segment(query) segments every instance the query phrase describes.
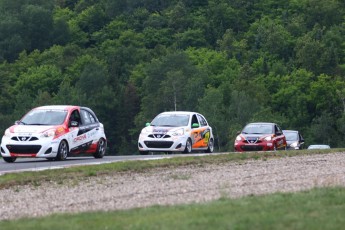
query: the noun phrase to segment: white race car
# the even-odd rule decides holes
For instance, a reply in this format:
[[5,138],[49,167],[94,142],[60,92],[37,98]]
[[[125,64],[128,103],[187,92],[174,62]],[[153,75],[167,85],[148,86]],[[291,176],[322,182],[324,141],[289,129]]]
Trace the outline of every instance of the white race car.
[[140,134],[138,142],[138,147],[140,154],[147,154],[150,152],[180,152],[189,153],[195,150],[202,150],[209,153],[212,153],[214,149],[214,139],[212,129],[208,124],[204,116],[195,112],[189,112],[176,111],[172,112],[164,112],[156,116],[151,123],[147,123],[145,128],[143,128]]
[[1,155],[6,162],[14,162],[19,157],[30,157],[45,158],[49,160],[65,160],[70,155],[75,155],[83,153],[92,155],[96,158],[101,158],[104,156],[107,144],[103,124],[99,122],[94,112],[90,109],[85,107],[60,105],[61,106],[44,106],[35,108],[30,111],[20,120],[6,130],[1,142]]

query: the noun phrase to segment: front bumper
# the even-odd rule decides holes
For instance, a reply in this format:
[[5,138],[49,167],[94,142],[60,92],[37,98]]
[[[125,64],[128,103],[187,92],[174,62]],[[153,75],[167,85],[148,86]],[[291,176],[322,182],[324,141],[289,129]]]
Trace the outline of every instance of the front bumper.
[[59,145],[59,140],[50,138],[35,138],[38,140],[29,141],[31,140],[25,141],[21,141],[16,138],[9,137],[3,136],[1,143],[1,155],[4,157],[28,157],[47,158],[51,158],[56,157]]
[[239,143],[235,143],[234,148],[236,152],[240,152],[255,151],[270,151],[274,150],[274,144],[270,142],[253,143],[245,143],[237,142]]
[[300,147],[298,146],[295,147],[287,146],[286,150],[300,150]]
[[163,152],[165,151],[170,152],[179,152],[184,151],[187,140],[190,137],[183,135],[184,136],[180,136],[165,138],[152,138],[144,135],[140,135],[139,138],[138,143],[138,147],[139,151]]

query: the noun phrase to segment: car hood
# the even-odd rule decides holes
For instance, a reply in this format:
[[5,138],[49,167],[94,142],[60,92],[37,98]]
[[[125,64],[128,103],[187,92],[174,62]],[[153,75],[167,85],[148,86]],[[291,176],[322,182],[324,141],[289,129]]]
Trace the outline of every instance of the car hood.
[[247,140],[249,141],[254,140],[255,140],[269,136],[273,135],[271,134],[242,134],[244,133],[240,134]]
[[54,126],[50,126],[32,125],[15,125],[10,128],[11,133],[24,134],[40,133],[45,131],[51,128],[56,127]]
[[158,126],[150,126],[145,128],[147,132],[149,132],[155,134],[165,134],[169,132],[170,131],[172,131],[177,130],[183,128],[187,128],[183,126],[184,127],[174,127]]
[[244,133],[240,134],[246,138],[249,137],[247,138],[252,137],[259,138],[269,136],[273,134],[242,134]]

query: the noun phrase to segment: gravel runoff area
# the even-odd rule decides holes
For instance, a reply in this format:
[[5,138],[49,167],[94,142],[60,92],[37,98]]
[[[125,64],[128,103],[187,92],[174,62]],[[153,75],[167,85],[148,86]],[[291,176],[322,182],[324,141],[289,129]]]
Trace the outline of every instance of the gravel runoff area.
[[156,205],[167,205],[206,202],[224,197],[235,198],[250,195],[257,195],[278,192],[292,192],[310,189],[314,187],[345,186],[345,153],[333,153],[304,156],[287,157],[263,160],[253,160],[188,167],[181,167],[168,169],[164,168],[158,168],[139,173],[117,173],[111,176],[100,176],[81,181],[65,181],[61,184],[45,182],[39,185],[16,186],[8,189],[0,189],[0,220],[27,217],[36,217],[48,215],[54,213],[71,213],[101,210],[117,210]]

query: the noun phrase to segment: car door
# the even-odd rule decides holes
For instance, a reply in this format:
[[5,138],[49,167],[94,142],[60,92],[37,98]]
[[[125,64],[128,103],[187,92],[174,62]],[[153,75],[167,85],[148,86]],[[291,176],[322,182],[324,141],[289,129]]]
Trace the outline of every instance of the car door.
[[68,120],[68,125],[69,129],[68,136],[68,141],[71,153],[77,150],[78,148],[78,144],[79,146],[82,141],[82,136],[80,136],[80,126],[82,126],[81,117],[78,109],[76,109],[72,111]]
[[[192,118],[192,138],[193,146],[192,144],[193,149],[204,149],[208,147],[208,142],[210,135],[210,131],[208,128],[208,126],[206,120],[202,118],[203,117],[198,114],[194,114]],[[194,128],[193,126],[194,123]]]
[[202,138],[202,127],[200,125],[198,118],[196,114],[193,114],[191,120],[191,131],[192,147],[193,149],[197,149],[203,146],[201,144]]
[[201,141],[200,145],[202,148],[206,148],[208,147],[208,143],[211,136],[211,130],[206,120],[202,115],[198,114],[197,115],[200,124],[201,130]]
[[95,132],[96,133],[95,129],[98,128],[98,123],[94,116],[93,117],[92,113],[85,109],[81,108],[80,111],[80,117],[78,121],[78,127],[76,136],[73,138],[72,143],[73,148],[70,150],[75,153],[86,152],[90,147],[92,143]]

